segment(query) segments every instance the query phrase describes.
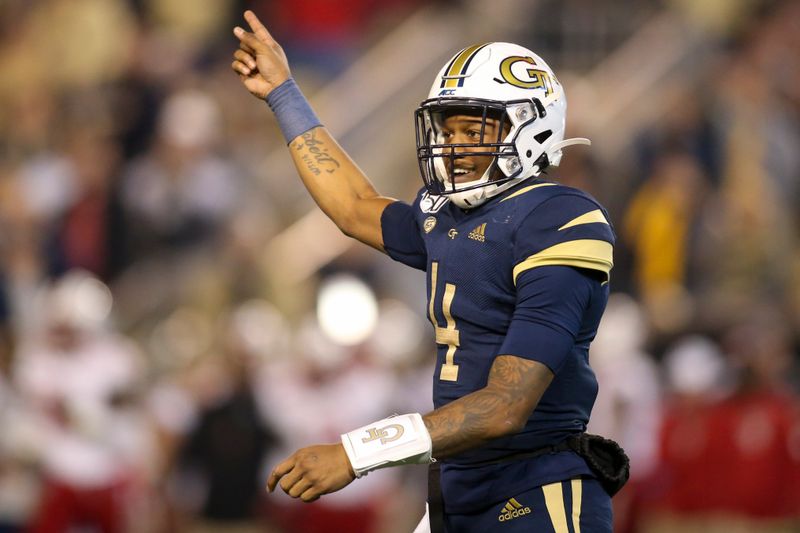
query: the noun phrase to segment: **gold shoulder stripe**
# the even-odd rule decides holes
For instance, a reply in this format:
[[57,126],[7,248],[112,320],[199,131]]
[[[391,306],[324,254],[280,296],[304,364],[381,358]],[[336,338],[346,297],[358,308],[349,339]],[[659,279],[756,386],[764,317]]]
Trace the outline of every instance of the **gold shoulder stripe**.
[[523,188],[516,192],[501,200],[501,202],[508,200],[517,196],[519,196],[539,187],[552,186],[556,185],[555,183],[551,183],[542,183],[529,186]]
[[560,227],[557,231],[561,231],[565,229],[579,225],[594,223],[600,223],[608,225],[607,221],[601,210],[599,209],[584,214],[577,217]]
[[564,265],[602,271],[608,276],[613,266],[613,246],[609,242],[591,239],[583,239],[559,243],[529,257],[515,266],[513,270],[513,278],[515,285],[519,274],[530,269],[543,266]]

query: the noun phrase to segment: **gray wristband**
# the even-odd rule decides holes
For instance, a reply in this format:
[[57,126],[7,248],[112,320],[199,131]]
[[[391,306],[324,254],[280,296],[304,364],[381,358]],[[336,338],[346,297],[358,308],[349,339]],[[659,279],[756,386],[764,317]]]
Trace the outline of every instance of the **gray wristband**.
[[321,123],[293,78],[289,78],[267,95],[266,101],[276,117],[284,137],[288,143],[300,135],[322,124]]

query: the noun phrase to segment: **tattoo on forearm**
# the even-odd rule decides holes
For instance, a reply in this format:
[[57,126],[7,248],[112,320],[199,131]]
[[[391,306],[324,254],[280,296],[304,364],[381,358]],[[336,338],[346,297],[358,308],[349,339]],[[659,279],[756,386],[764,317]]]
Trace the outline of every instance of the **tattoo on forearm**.
[[319,176],[321,173],[321,171],[308,154],[303,154],[301,158],[304,163],[310,172],[312,172],[315,176]]
[[330,155],[328,147],[325,145],[325,141],[317,139],[316,134],[316,128],[306,132],[301,135],[302,140],[296,140],[291,147],[301,154],[301,159],[309,171],[318,176],[323,172],[330,174],[334,173],[341,165],[337,159]]
[[434,443],[434,457],[445,457],[476,447],[489,440],[515,431],[520,420],[528,418],[552,378],[552,374],[544,372],[540,364],[514,357],[500,356],[495,361],[490,372],[489,385],[436,410],[425,417],[425,422]]

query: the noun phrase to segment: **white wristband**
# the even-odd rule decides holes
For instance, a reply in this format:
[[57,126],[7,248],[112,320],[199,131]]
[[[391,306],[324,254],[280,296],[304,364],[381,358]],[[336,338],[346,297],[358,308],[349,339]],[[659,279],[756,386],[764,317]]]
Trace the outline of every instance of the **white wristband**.
[[431,462],[432,444],[430,436],[420,414],[412,413],[386,418],[342,435],[342,442],[356,477],[360,477],[375,469],[404,464],[426,464]]

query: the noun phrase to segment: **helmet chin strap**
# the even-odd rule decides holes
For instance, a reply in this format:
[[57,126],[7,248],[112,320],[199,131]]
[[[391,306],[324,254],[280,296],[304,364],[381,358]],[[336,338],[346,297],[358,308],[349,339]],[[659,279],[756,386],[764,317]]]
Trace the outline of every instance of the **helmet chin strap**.
[[490,176],[495,163],[489,166],[480,179],[467,182],[458,185],[465,187],[473,186],[483,183],[488,183],[485,186],[461,192],[451,193],[448,196],[454,204],[463,209],[469,209],[480,205],[490,198],[502,192],[521,181],[520,179],[516,179],[507,181],[498,185],[492,185],[490,181]]
[[[477,188],[448,194],[447,196],[454,204],[463,209],[469,209],[481,204],[486,194],[486,187],[477,187]],[[483,178],[456,185],[464,187],[473,185],[477,185],[483,182]]]
[[490,183],[490,178],[491,172],[495,164],[494,160],[479,179],[464,183],[456,184],[456,189],[461,188],[465,188],[486,183],[486,186],[475,188],[460,192],[451,193],[448,196],[454,204],[463,209],[469,209],[477,206],[481,204],[490,197],[496,194],[498,186],[492,187]]

